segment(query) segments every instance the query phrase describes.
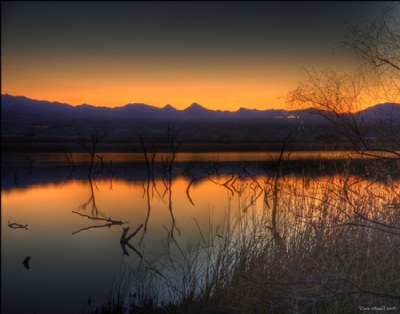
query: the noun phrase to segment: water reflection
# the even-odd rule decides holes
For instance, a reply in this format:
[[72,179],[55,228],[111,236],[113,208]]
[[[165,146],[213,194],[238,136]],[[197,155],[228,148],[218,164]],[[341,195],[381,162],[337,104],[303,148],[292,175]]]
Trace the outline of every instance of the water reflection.
[[[371,194],[364,201],[382,202],[379,206],[388,210],[394,207],[399,193],[398,181],[394,178],[381,182],[355,175],[349,171],[343,173],[308,175],[299,170],[280,173],[276,168],[266,168],[261,164],[244,162],[224,163],[177,163],[170,154],[157,165],[150,152],[147,164],[113,164],[112,171],[91,170],[93,175],[87,176],[87,167],[77,164],[71,169],[70,165],[42,165],[31,168],[18,168],[18,183],[14,179],[15,172],[9,171],[2,186],[2,222],[7,224],[8,228],[2,228],[3,272],[2,312],[7,313],[31,312],[41,306],[41,313],[76,313],[86,307],[89,299],[91,304],[106,302],[111,294],[123,291],[127,298],[141,298],[139,286],[167,278],[178,286],[182,276],[190,274],[192,280],[201,278],[202,272],[191,273],[193,265],[207,259],[213,252],[199,249],[211,247],[211,239],[224,243],[226,235],[240,228],[242,235],[257,230],[258,223],[268,226],[269,234],[258,234],[258,236],[272,237],[271,244],[277,246],[276,255],[286,248],[283,238],[290,237],[289,230],[310,226],[317,233],[324,229],[317,213],[323,211],[323,204],[336,204],[337,212],[325,212],[343,224],[347,223],[371,225],[365,218],[372,220],[376,219],[358,210],[363,195]],[[30,267],[30,255],[34,258],[34,267]],[[386,199],[388,194],[394,196],[391,203]],[[338,190],[345,190],[347,194],[337,194]],[[167,299],[172,296],[160,294]],[[205,264],[198,269],[204,271]]]
[[80,213],[76,211],[72,211],[72,213],[74,213],[86,218],[99,221],[103,221],[107,223],[100,225],[98,225],[90,226],[82,228],[74,232],[72,232],[72,235],[79,233],[83,231],[92,229],[96,228],[100,228],[107,227],[109,228],[115,225],[122,225],[127,222],[125,222],[118,220],[114,220],[109,217],[107,218],[100,218],[95,216],[91,216]]
[[30,269],[30,265],[29,264],[30,260],[30,256],[27,256],[23,261],[23,266],[28,270]]
[[[72,213],[76,214],[83,217],[96,221],[106,222],[101,225],[96,225],[82,228],[72,233],[72,235],[76,234],[83,231],[98,228],[108,227],[109,228],[115,225],[122,225],[126,223],[120,220],[115,220],[109,217],[106,218],[105,214],[100,211],[99,210],[96,204],[96,199],[93,185],[96,184],[96,180],[92,179],[92,174],[90,170],[88,173],[88,181],[90,188],[90,195],[89,199],[82,204],[83,205],[78,206],[78,209],[85,212],[88,206],[91,208],[91,216],[77,211],[72,211]],[[111,185],[110,186],[110,190],[112,187],[112,178],[110,178]],[[98,190],[97,184],[96,189]]]
[[143,258],[143,256],[129,241],[140,231],[143,226],[143,224],[141,224],[136,230],[129,235],[127,235],[129,231],[129,227],[125,228],[123,228],[123,232],[120,240],[120,244],[123,252],[123,255],[128,256],[129,256],[129,254],[127,250],[127,247],[134,251],[139,257]]
[[92,215],[98,216],[99,215],[99,211],[97,207],[96,202],[94,190],[93,185],[93,181],[91,176],[89,176],[88,179],[89,184],[90,188],[90,196],[88,200],[81,205],[80,204],[79,209],[86,210],[87,206],[90,205],[91,205],[91,209]]

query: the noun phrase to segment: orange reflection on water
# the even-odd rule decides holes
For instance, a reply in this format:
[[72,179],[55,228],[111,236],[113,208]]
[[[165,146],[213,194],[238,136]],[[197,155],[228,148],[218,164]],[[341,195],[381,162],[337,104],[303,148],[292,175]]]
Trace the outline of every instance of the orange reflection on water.
[[[35,186],[27,189],[11,190],[1,194],[2,207],[3,235],[8,236],[15,231],[7,227],[7,221],[28,224],[30,237],[63,242],[67,236],[83,228],[102,224],[106,222],[92,220],[74,213],[75,211],[85,215],[124,221],[124,227],[130,227],[132,231],[142,224],[146,225],[146,239],[148,249],[157,250],[161,249],[160,242],[171,231],[182,242],[200,238],[197,222],[204,233],[209,231],[211,221],[213,229],[223,225],[228,214],[242,216],[247,213],[252,213],[264,219],[270,219],[274,193],[274,177],[241,178],[235,175],[225,175],[192,182],[186,177],[176,177],[169,186],[168,181],[158,180],[154,182],[131,182],[120,180],[95,180],[91,182],[74,180],[58,185]],[[288,221],[299,215],[308,216],[311,212],[323,207],[324,202],[328,202],[333,215],[336,210],[352,211],[349,201],[362,204],[363,199],[366,205],[373,198],[376,206],[383,206],[391,194],[399,193],[399,185],[374,182],[340,174],[332,176],[324,176],[315,178],[296,176],[287,176],[280,178],[278,186],[278,206],[281,219]],[[99,241],[111,242],[108,237],[112,234],[116,241],[122,233],[122,226],[115,225],[110,228],[85,230],[74,236],[88,240],[95,235]],[[344,200],[345,191],[349,192],[349,199]]]
[[[72,211],[77,211],[86,215],[92,215],[93,201],[95,202],[98,216],[108,218],[125,221],[133,228],[145,222],[148,213],[147,184],[138,182],[134,183],[120,180],[106,181],[97,180],[92,183],[93,193],[88,181],[78,181],[74,180],[60,185],[37,186],[26,189],[11,190],[2,193],[2,212],[3,230],[7,233],[11,231],[6,227],[6,222],[10,220],[25,224],[34,230],[39,231],[44,237],[55,238],[63,233],[70,234],[75,230],[90,225],[101,224],[95,221],[73,214]],[[150,185],[150,209],[149,230],[156,231],[161,235],[171,224],[171,214],[169,210],[169,193],[171,193],[171,207],[179,228],[182,233],[193,231],[194,222],[193,217],[203,221],[208,221],[210,211],[214,212],[215,219],[221,208],[226,208],[226,199],[227,193],[225,189],[208,180],[192,184],[190,188],[190,194],[195,206],[189,201],[186,192],[190,180],[180,177],[172,182],[172,186],[170,191],[161,179]],[[85,208],[81,207],[86,204]]]
[[[35,186],[25,189],[12,189],[1,193],[3,221],[20,219],[31,224],[42,224],[54,218],[62,219],[64,225],[77,219],[70,212],[78,209],[93,196],[99,211],[104,215],[128,220],[143,221],[147,214],[149,197],[151,209],[162,215],[163,208],[168,209],[170,192],[174,212],[177,216],[196,215],[202,215],[211,210],[216,211],[226,208],[229,198],[235,198],[242,192],[257,192],[271,181],[274,177],[268,179],[261,177],[250,179],[240,178],[234,175],[225,175],[191,182],[189,179],[181,176],[173,179],[170,191],[167,182],[159,179],[149,183],[149,195],[147,195],[147,182],[130,182],[122,180],[93,180],[91,189],[89,181],[72,180],[62,184],[54,184]],[[315,178],[292,176],[281,178],[279,182],[281,189],[288,194],[301,193],[305,196],[312,194],[321,195],[328,190],[342,190],[346,188],[354,190],[360,193],[373,190],[374,193],[387,194],[387,184],[375,182],[372,186],[370,181],[351,176],[337,175],[332,176],[322,176]],[[89,214],[90,203],[85,207]]]

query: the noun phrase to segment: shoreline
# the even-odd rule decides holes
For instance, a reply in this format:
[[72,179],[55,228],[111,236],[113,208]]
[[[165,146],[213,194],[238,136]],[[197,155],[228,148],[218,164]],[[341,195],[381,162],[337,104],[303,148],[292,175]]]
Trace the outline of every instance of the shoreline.
[[[281,152],[283,141],[259,142],[222,142],[216,141],[202,142],[182,142],[176,141],[175,145],[179,145],[179,152],[251,152]],[[29,141],[20,138],[12,139],[6,139],[2,138],[1,149],[1,153],[27,153],[31,152],[54,153],[58,152],[69,153],[73,153],[86,152],[83,146],[83,142],[68,140],[45,140]],[[344,142],[301,142],[289,140],[284,151],[360,151],[354,145]],[[96,148],[96,152],[103,153],[129,153],[134,152],[143,153],[143,145],[138,141],[114,141],[112,142],[99,142]],[[147,139],[144,141],[146,149],[150,154],[154,148],[158,152],[170,152],[170,147],[166,140],[162,141],[155,139]],[[379,147],[389,147],[384,143],[380,143]],[[85,143],[90,145],[89,139]],[[400,150],[400,147],[395,149]]]

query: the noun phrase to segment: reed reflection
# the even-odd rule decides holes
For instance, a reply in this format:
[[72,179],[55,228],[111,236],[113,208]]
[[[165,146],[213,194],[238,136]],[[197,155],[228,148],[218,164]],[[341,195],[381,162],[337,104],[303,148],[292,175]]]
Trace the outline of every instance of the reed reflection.
[[[109,180],[110,184],[110,189],[112,189],[112,181],[115,173],[112,170],[112,162],[110,161],[107,165],[107,171],[106,173],[105,163],[103,157],[97,153],[97,147],[104,137],[104,134],[100,134],[100,131],[95,131],[89,140],[81,139],[81,146],[87,151],[90,156],[90,161],[87,172],[87,178],[90,189],[90,196],[88,200],[78,207],[79,210],[86,211],[88,205],[91,209],[91,215],[84,214],[76,211],[71,212],[92,220],[101,221],[106,222],[102,225],[98,225],[82,228],[72,233],[73,235],[86,230],[97,228],[109,227],[116,225],[122,225],[126,223],[120,220],[115,220],[109,217],[106,217],[104,213],[100,212],[97,206],[94,188],[95,185],[97,192],[99,190],[96,184],[96,174],[105,175],[105,178]],[[69,173],[68,178],[70,178],[76,169],[76,165],[71,154],[65,154],[69,167]],[[100,161],[100,166],[96,162],[96,158]],[[111,168],[111,176],[109,176],[110,172]]]
[[[140,136],[139,139],[142,146],[142,148],[144,155],[147,171],[147,185],[144,189],[144,193],[146,194],[147,200],[147,214],[146,219],[144,225],[144,232],[148,231],[147,230],[147,227],[148,221],[150,217],[151,208],[150,187],[151,182],[152,184],[152,196],[154,195],[154,191],[158,192],[156,188],[156,186],[154,178],[154,163],[159,146],[160,145],[155,145],[152,141],[151,146],[151,153],[147,153],[147,149],[142,136]],[[150,159],[149,157],[150,154]]]
[[[167,230],[168,236],[167,234],[168,243],[174,236],[174,232],[177,231],[180,235],[180,231],[177,225],[173,210],[172,199],[172,188],[174,165],[177,153],[181,145],[181,144],[177,139],[177,133],[172,130],[170,126],[168,126],[166,138],[166,142],[168,145],[169,153],[161,155],[161,166],[159,169],[160,176],[165,188],[163,193],[159,193],[154,177],[155,173],[155,162],[161,143],[156,144],[153,142],[150,143],[150,152],[148,152],[147,146],[142,136],[139,137],[140,144],[141,143],[147,170],[147,186],[144,188],[147,199],[147,215],[144,224],[144,234],[147,230],[147,225],[150,217],[151,207],[151,200],[154,196],[154,193],[157,193],[158,197],[164,199],[167,193],[168,195],[168,208],[171,219],[171,227]],[[150,195],[150,185],[151,187],[151,198]]]

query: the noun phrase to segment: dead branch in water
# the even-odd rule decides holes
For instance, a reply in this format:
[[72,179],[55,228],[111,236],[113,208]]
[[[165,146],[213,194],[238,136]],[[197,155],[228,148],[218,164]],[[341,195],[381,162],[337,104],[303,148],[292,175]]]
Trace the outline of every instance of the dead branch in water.
[[127,223],[119,220],[114,220],[109,217],[110,218],[103,218],[91,216],[80,213],[76,211],[73,211],[71,212],[79,215],[83,217],[85,217],[89,219],[96,220],[105,221],[112,224],[113,225],[121,225]]
[[99,228],[109,227],[109,228],[114,225],[117,225],[112,223],[107,223],[107,224],[91,226],[82,228],[72,233],[72,235],[74,235],[83,231],[92,229]]

